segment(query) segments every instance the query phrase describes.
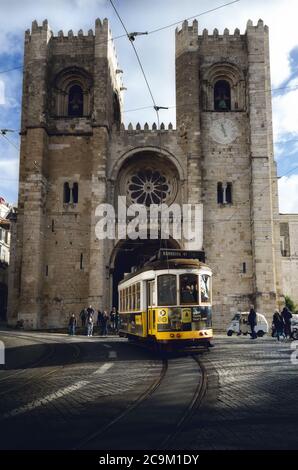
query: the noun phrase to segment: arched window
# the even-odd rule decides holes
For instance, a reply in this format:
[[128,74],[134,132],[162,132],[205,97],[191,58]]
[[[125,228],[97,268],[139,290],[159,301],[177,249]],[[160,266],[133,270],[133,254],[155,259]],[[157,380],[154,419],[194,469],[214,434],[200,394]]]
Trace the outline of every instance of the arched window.
[[231,109],[231,95],[230,84],[225,80],[219,80],[215,83],[214,88],[214,110],[217,111],[230,111]]
[[79,189],[78,184],[76,181],[74,184],[73,182],[72,193],[72,199],[74,204],[77,204],[78,202],[78,193]]
[[232,183],[230,182],[226,183],[218,182],[217,185],[217,203],[220,204],[232,204]]
[[223,186],[221,182],[218,182],[217,185],[217,202],[218,204],[222,204],[223,202]]
[[74,85],[69,88],[68,102],[68,116],[73,117],[82,117],[83,115],[83,103],[84,105],[83,93],[82,88],[78,85]]
[[228,204],[232,204],[232,183],[227,183],[226,188],[226,203]]
[[67,204],[70,202],[70,186],[68,182],[65,182],[64,185],[63,198],[63,202]]

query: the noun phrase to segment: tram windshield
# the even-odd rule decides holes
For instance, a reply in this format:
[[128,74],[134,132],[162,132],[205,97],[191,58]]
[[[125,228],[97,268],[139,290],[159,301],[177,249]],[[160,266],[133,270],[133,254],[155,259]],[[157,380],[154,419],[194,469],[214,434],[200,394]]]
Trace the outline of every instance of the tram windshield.
[[176,275],[170,274],[158,275],[158,305],[167,306],[176,305],[177,301],[176,297],[177,293],[176,284]]
[[190,304],[198,304],[198,276],[194,274],[192,274],[186,273],[188,274],[184,274],[180,275],[180,303],[181,305]]

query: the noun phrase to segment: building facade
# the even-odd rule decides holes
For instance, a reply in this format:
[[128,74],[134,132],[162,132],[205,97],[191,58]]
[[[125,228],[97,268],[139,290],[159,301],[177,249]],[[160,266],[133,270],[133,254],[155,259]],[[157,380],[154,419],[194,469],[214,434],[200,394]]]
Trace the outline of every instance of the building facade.
[[8,271],[10,255],[10,223],[9,216],[12,210],[12,206],[6,202],[4,198],[0,197],[0,321],[6,319],[7,306],[8,290]]
[[[222,35],[215,29],[211,35],[206,29],[199,35],[196,20],[190,26],[186,21],[176,32],[176,95],[177,117],[176,128],[171,124],[157,128],[155,124],[125,128],[122,122],[121,76],[107,20],[96,20],[95,31],[53,35],[46,20],[40,27],[35,21],[25,35],[19,203],[17,220],[13,229],[13,250],[9,292],[9,322],[14,323],[21,317],[29,328],[65,326],[70,312],[78,313],[82,307],[91,304],[97,308],[108,308],[117,302],[117,284],[126,272],[152,255],[161,245],[160,240],[98,240],[95,234],[97,219],[95,211],[99,204],[109,202],[117,208],[118,196],[126,196],[128,203],[142,203],[148,205],[153,202],[203,204],[203,244],[193,248],[204,249],[207,262],[213,270],[213,315],[215,327],[223,328],[232,314],[239,309],[246,311],[253,302],[258,310],[271,316],[273,310],[282,300],[280,240],[276,167],[273,156],[268,29],[260,19],[257,25],[248,20],[246,32],[242,35],[237,28],[232,35],[226,28]],[[166,246],[173,248],[189,248],[187,241],[170,238]]]
[[295,303],[298,311],[298,214],[280,214],[280,244],[282,259],[281,257],[282,269],[282,291],[285,296],[289,296]]

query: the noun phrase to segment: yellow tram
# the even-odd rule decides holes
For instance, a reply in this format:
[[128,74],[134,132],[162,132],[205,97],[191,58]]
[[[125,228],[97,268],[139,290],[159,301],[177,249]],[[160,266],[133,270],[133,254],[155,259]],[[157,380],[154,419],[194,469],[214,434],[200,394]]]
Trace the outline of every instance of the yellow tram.
[[153,344],[157,349],[176,350],[194,350],[203,347],[207,348],[213,335],[211,320],[211,307],[212,303],[211,288],[212,273],[210,268],[200,260],[202,252],[192,252],[181,250],[160,250],[157,258],[148,262],[141,268],[135,272],[127,274],[118,286],[120,323],[119,334],[128,338]]

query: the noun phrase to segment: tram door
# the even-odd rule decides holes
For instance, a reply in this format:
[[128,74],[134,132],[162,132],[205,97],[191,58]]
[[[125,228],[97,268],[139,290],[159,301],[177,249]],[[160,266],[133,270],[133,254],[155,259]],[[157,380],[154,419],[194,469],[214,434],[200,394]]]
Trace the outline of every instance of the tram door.
[[154,282],[156,281],[152,280],[154,281],[148,281],[147,286],[147,327],[148,331],[147,332],[148,334],[152,334],[153,326],[153,321],[152,308],[153,304],[154,288]]

